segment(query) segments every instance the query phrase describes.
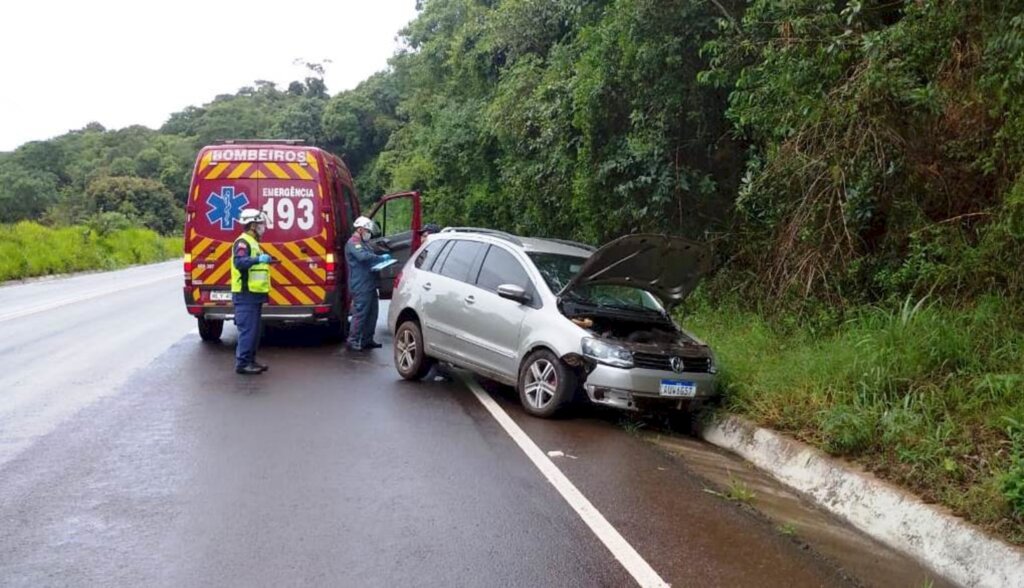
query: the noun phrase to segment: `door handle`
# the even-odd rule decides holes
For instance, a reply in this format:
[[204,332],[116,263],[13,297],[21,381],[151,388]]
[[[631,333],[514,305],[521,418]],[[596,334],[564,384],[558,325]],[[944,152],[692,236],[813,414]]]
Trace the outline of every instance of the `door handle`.
[[423,284],[422,287],[425,290],[430,290],[432,286],[431,287],[431,283],[428,282]]
[[464,299],[466,303],[470,304],[474,304],[475,302],[475,297],[472,295],[467,295]]

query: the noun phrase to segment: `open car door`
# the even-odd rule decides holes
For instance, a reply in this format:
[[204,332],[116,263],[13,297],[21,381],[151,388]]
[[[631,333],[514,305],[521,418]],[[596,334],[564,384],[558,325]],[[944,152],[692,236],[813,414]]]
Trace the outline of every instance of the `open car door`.
[[380,271],[378,278],[378,291],[381,299],[390,299],[392,294],[394,279],[414,251],[418,250],[423,237],[421,202],[420,193],[415,191],[390,194],[383,196],[374,206],[366,216],[374,220],[380,229],[381,234],[370,241],[374,251],[390,253],[398,262]]

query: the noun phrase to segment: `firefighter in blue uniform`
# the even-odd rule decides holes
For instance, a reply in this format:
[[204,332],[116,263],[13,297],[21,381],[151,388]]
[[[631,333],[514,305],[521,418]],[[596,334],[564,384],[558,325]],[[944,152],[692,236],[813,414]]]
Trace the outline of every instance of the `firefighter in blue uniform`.
[[266,229],[267,219],[261,211],[254,209],[245,209],[240,213],[239,221],[244,230],[233,244],[231,266],[231,280],[232,296],[235,314],[234,319],[238,332],[235,367],[236,373],[244,375],[254,375],[263,373],[268,367],[255,361],[255,354],[259,344],[260,324],[263,304],[267,301],[271,285],[270,270],[271,257],[261,251],[259,241]]
[[356,351],[379,348],[381,344],[373,341],[378,315],[377,277],[373,269],[374,265],[393,258],[388,254],[376,254],[369,248],[368,241],[377,232],[375,223],[371,219],[361,216],[354,221],[355,231],[345,246],[345,256],[349,277],[348,281],[349,291],[352,298],[352,320],[347,342],[349,349]]

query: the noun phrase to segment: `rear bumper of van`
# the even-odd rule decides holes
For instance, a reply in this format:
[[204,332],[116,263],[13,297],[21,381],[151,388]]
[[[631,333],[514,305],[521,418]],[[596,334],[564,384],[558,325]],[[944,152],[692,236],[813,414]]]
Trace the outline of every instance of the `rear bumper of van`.
[[[264,304],[262,312],[262,320],[289,322],[327,322],[330,317],[330,307],[324,306],[281,306],[270,304]],[[230,305],[207,306],[199,305],[190,305],[186,308],[190,314],[210,320],[232,320],[234,316],[234,308]]]

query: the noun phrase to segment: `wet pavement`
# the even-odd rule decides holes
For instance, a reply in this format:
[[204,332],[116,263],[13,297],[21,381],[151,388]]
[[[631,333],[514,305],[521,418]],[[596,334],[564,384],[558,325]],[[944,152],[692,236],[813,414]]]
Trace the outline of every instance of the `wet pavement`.
[[[103,291],[93,279],[2,287],[0,355],[0,586],[298,586],[629,586],[633,579],[455,374],[416,384],[399,380],[387,349],[353,355],[325,341],[321,331],[307,326],[268,330],[260,359],[272,366],[264,376],[245,378],[232,373],[234,330],[228,326],[222,344],[202,344],[182,306],[177,265],[117,274],[117,292]],[[674,586],[925,586],[925,571],[858,535],[802,504],[798,498],[774,517],[794,522],[785,526],[752,508],[758,501],[726,500],[723,471],[734,477],[744,466],[690,438],[658,444],[619,425],[621,414],[586,409],[570,419],[547,421],[526,417],[509,389],[488,384],[487,391],[544,452],[572,482],[666,582]],[[760,497],[775,493],[769,480],[743,478]],[[811,528],[842,530],[818,538]]]

